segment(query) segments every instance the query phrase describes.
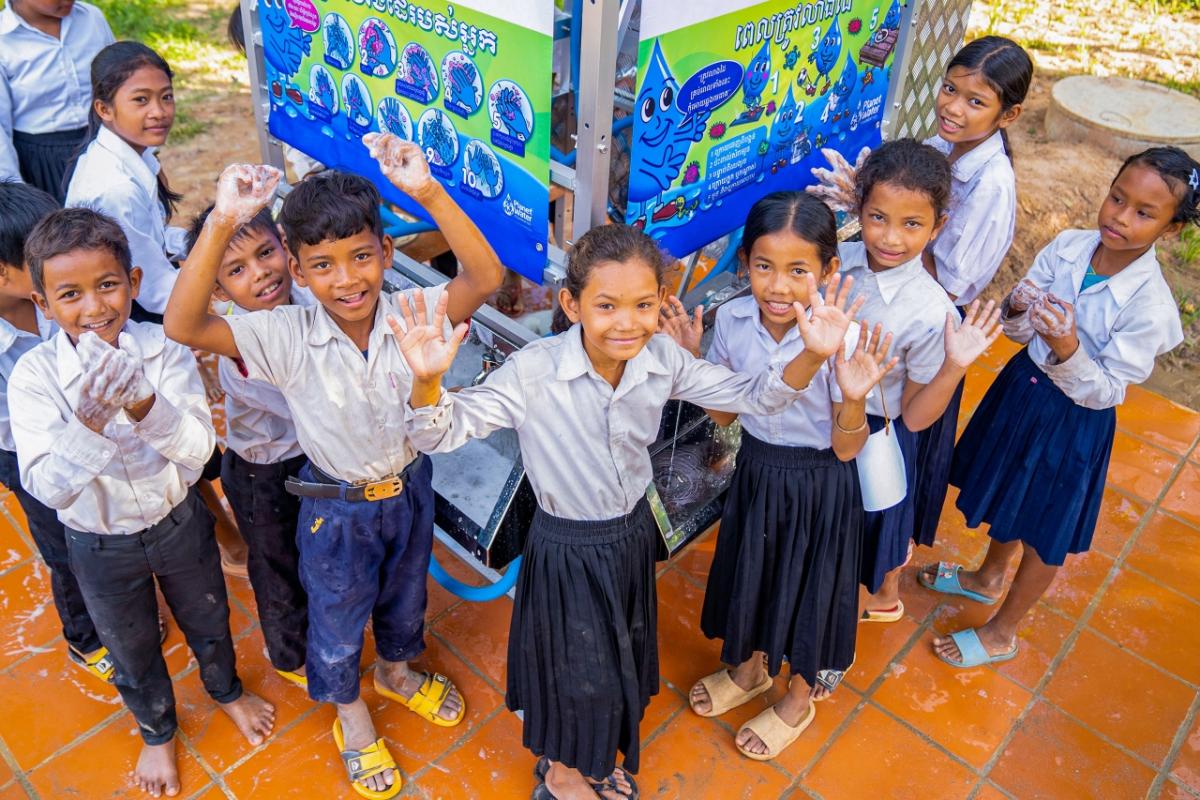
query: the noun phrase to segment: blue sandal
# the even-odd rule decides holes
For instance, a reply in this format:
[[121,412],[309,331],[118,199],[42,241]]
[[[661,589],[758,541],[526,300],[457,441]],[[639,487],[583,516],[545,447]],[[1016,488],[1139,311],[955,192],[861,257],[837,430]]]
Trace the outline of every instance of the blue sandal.
[[972,628],[950,634],[951,638],[957,646],[960,652],[961,660],[956,662],[937,653],[939,659],[956,668],[970,668],[1007,661],[1015,657],[1018,651],[1018,646],[1014,645],[1011,651],[993,656],[989,654],[979,638],[976,629]]
[[960,596],[985,605],[994,605],[999,598],[991,597],[963,588],[959,580],[959,572],[963,569],[962,565],[951,562],[943,561],[938,564],[936,578],[932,584],[928,582],[926,574],[923,570],[918,573],[918,581],[927,589],[949,595]]

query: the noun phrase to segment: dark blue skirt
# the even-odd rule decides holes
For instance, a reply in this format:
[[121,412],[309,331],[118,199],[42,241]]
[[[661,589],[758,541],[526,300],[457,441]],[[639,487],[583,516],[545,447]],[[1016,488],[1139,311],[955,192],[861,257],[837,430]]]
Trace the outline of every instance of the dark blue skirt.
[[15,130],[12,135],[13,146],[17,156],[22,180],[52,195],[60,205],[64,202],[68,183],[78,155],[86,143],[87,127],[40,134],[30,134]]
[[956,436],[961,403],[965,383],[961,380],[944,414],[928,428],[917,433],[916,480],[910,479],[914,505],[914,524],[912,538],[919,545],[930,546],[934,544],[949,485],[949,477]]
[[[899,417],[891,420],[903,458],[908,488],[905,498],[898,504],[882,511],[865,513],[865,531],[862,562],[860,570],[860,582],[872,593],[878,591],[887,573],[903,565],[907,557],[908,545],[914,529],[916,504],[913,497],[917,486],[917,467],[918,435],[907,428]],[[884,418],[868,414],[869,429],[873,433],[884,427]]]
[[955,450],[950,482],[961,490],[956,504],[970,528],[988,522],[992,539],[1002,542],[1019,540],[1033,547],[1046,565],[1062,565],[1067,554],[1088,551],[1099,513],[1116,425],[1116,409],[1090,410],[1071,401],[1033,362],[1025,349],[1010,360],[976,409]]

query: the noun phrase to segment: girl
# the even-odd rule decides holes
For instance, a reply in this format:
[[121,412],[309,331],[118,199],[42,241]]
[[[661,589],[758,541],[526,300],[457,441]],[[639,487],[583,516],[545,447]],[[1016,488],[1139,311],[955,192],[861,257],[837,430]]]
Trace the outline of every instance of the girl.
[[128,238],[133,262],[143,268],[142,286],[131,319],[160,323],[177,273],[172,261],[184,257],[184,230],[166,225],[181,196],[170,190],[154,152],[166,141],[174,120],[175,110],[171,68],[155,51],[137,42],[121,41],[104,48],[93,61],[91,73],[92,104],[89,116],[89,144],[77,163],[67,191],[66,205],[92,207],[117,220]]
[[933,148],[908,138],[882,144],[866,159],[856,178],[863,242],[843,243],[839,249],[842,275],[854,277],[863,303],[864,319],[881,323],[894,334],[893,351],[900,361],[882,380],[879,394],[866,402],[873,432],[882,427],[890,416],[904,460],[908,486],[906,498],[892,508],[867,514],[862,582],[873,596],[865,600],[862,621],[891,622],[902,618],[905,609],[899,597],[899,572],[910,556],[917,493],[923,489],[917,475],[917,433],[942,418],[969,365],[1000,335],[999,312],[991,301],[980,311],[978,299],[972,302],[960,326],[954,327],[959,315],[943,290],[922,267],[922,255],[943,226],[950,192],[950,170],[943,155]]
[[[858,346],[850,359],[844,355],[822,365],[807,391],[785,410],[770,416],[743,415],[741,444],[718,535],[700,626],[709,638],[723,638],[722,661],[733,666],[701,679],[691,690],[690,706],[700,716],[718,716],[769,689],[785,658],[793,677],[786,697],[744,725],[735,740],[740,752],[757,761],[774,758],[803,732],[816,715],[813,701],[825,698],[854,659],[863,513],[852,460],[867,440],[866,395],[895,362],[884,363],[890,341],[877,326],[869,344],[867,328],[848,332],[848,347]],[[835,216],[820,200],[801,192],[778,192],[757,202],[747,217],[739,256],[749,272],[752,295],[728,302],[718,310],[709,359],[745,374],[802,345],[796,330],[796,307],[810,307],[809,276],[824,280],[839,270]],[[683,307],[672,298],[676,311],[664,327],[678,329]],[[703,331],[699,308],[690,330],[693,340]],[[720,424],[731,424],[735,415],[710,412]]]
[[87,137],[87,122],[91,96],[87,78],[92,61],[100,50],[115,40],[103,13],[91,4],[69,0],[10,0],[0,12],[0,180],[22,180],[51,194],[61,206],[64,200],[70,164]]
[[1100,207],[1096,231],[1066,230],[1040,252],[1025,279],[1009,294],[1004,305],[1004,329],[1011,339],[1029,345],[1010,360],[973,415],[955,452],[950,481],[960,489],[957,505],[970,527],[989,522],[991,541],[982,566],[971,573],[948,561],[925,569],[919,577],[928,588],[993,605],[1004,592],[1004,575],[1014,553],[1021,552],[1019,568],[1003,604],[985,625],[934,639],[937,655],[954,666],[967,667],[1010,659],[1017,654],[1017,625],[1050,584],[1068,554],[1088,551],[1099,511],[1116,424],[1115,408],[1124,399],[1126,387],[1146,380],[1158,356],[1177,346],[1184,338],[1173,295],[1160,270],[1154,246],[1160,236],[1177,234],[1186,223],[1200,224],[1200,165],[1180,149],[1160,146],[1131,157],[1123,164]]
[[[415,377],[406,425],[413,442],[425,452],[445,452],[500,428],[514,428],[539,507],[525,546],[509,641],[507,706],[524,712],[524,744],[540,757],[537,774],[544,779],[534,798],[604,798],[610,800],[637,797],[638,723],[658,684],[654,567],[656,524],[645,495],[653,477],[647,447],[656,437],[664,404],[678,398],[723,411],[765,415],[779,411],[805,388],[842,342],[856,308],[848,307],[849,281],[831,280],[825,305],[815,300],[812,315],[797,319],[804,351],[785,363],[782,358],[754,377],[693,358],[666,336],[657,336],[665,260],[652,239],[626,225],[593,228],[576,243],[559,298],[569,330],[530,344],[512,356],[481,385],[446,395],[439,384],[466,330],[460,325],[447,342],[443,337],[444,303],[439,303],[432,326],[413,322],[426,317],[422,301],[404,313],[406,326],[391,322]],[[618,749],[625,753],[625,769],[614,768]],[[815,296],[815,280],[809,275],[806,287]]]
[[[989,286],[1011,245],[1016,222],[1016,186],[1006,129],[1019,119],[1033,75],[1033,65],[1027,53],[1012,40],[988,35],[965,45],[950,61],[935,105],[939,132],[925,142],[945,154],[952,170],[948,218],[943,230],[922,254],[922,262],[962,312]],[[918,448],[913,537],[917,544],[932,546],[945,500],[962,392],[961,383],[942,418],[918,435]],[[838,173],[835,184],[853,187],[854,173],[835,151],[826,151]],[[854,204],[849,192],[841,192],[840,205],[846,208]],[[836,188],[829,184],[811,189],[824,196]]]

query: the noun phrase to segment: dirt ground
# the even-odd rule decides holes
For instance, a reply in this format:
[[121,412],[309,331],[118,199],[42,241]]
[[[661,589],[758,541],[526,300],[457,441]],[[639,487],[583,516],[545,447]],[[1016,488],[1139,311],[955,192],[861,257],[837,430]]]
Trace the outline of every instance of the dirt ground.
[[[1016,235],[1011,251],[994,284],[993,295],[998,295],[1022,276],[1038,250],[1065,228],[1094,227],[1097,208],[1121,160],[1087,144],[1055,142],[1046,137],[1043,124],[1051,85],[1067,73],[1085,71],[1158,77],[1169,75],[1186,90],[1196,86],[1199,59],[1192,55],[1195,47],[1176,47],[1176,38],[1188,39],[1200,31],[1200,13],[1184,11],[1185,23],[1139,23],[1157,38],[1147,45],[1147,33],[1127,26],[1122,35],[1137,35],[1140,49],[1152,52],[1131,54],[1128,43],[1106,42],[1110,50],[1079,51],[1053,44],[1056,26],[1067,27],[1061,20],[1041,20],[1033,13],[1022,17],[1019,8],[978,3],[973,18],[973,33],[982,33],[986,24],[1000,33],[1018,35],[1022,26],[1045,26],[1037,48],[1030,47],[1039,68],[1023,118],[1010,130],[1018,182],[1019,207]],[[176,65],[181,74],[180,103],[191,103],[190,115],[208,127],[179,146],[168,145],[160,154],[172,186],[185,196],[176,224],[182,224],[210,201],[215,180],[224,164],[258,160],[259,147],[245,74],[225,68],[215,75],[194,64],[195,74],[205,73],[189,88],[189,64]],[[1146,386],[1184,405],[1200,409],[1200,319],[1191,322],[1185,346],[1162,358]],[[1182,303],[1200,302],[1200,263],[1183,263],[1173,242],[1159,249],[1168,279]],[[997,22],[997,14],[1020,15],[1019,23]],[[1103,40],[1105,33],[1093,28],[1092,35]]]

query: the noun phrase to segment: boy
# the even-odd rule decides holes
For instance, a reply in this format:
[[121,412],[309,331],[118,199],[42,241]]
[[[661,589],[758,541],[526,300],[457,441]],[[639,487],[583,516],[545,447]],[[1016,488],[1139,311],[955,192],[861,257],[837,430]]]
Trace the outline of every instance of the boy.
[[114,681],[137,722],[144,744],[133,775],[136,784],[153,796],[176,794],[180,789],[173,740],[177,726],[171,681],[160,649],[155,582],[160,587],[194,653],[206,690],[252,744],[261,744],[273,727],[274,707],[243,689],[236,673],[226,592],[213,531],[213,520],[192,488],[215,445],[215,433],[194,358],[185,348],[166,340],[160,326],[128,321],[142,271],[131,267],[128,243],[116,222],[90,209],[74,208],[52,212],[28,236],[25,252],[35,301],[44,315],[58,324],[61,332],[30,350],[17,364],[9,384],[10,411],[23,484],[32,495],[54,509],[65,526],[69,559],[101,641],[109,648],[116,668]]
[[[231,235],[271,199],[280,174],[269,167],[233,166],[221,175],[216,205],[176,283],[165,318],[168,335],[190,346],[244,361],[249,377],[273,383],[284,394],[309,464],[288,489],[302,498],[298,536],[301,581],[310,600],[306,671],[312,699],[338,704],[333,735],[356,790],[394,796],[402,789],[395,765],[359,694],[359,667],[365,622],[372,618],[378,659],[374,678],[376,690],[438,725],[456,725],[465,715],[463,700],[446,677],[410,671],[407,661],[422,653],[426,577],[432,544],[433,498],[430,463],[408,441],[403,431],[404,399],[412,377],[385,317],[398,314],[395,297],[381,297],[383,276],[392,259],[392,240],[382,234],[378,192],[367,179],[327,171],[304,179],[285,199],[280,216],[294,281],[312,292],[318,307],[285,306],[269,311],[222,317],[209,314],[207,303]],[[363,140],[389,180],[427,209],[463,265],[462,273],[447,284],[422,290],[430,310],[447,293],[451,322],[463,322],[501,284],[503,269],[483,235],[432,177],[419,147],[389,134],[368,134]]]
[[[280,677],[307,688],[304,670],[308,626],[306,593],[300,583],[296,531],[301,501],[284,489],[287,476],[297,475],[306,463],[285,399],[278,389],[269,383],[249,378],[244,363],[221,357],[217,370],[225,396],[227,447],[222,457],[221,482],[248,549],[248,568],[269,659]],[[316,301],[306,289],[293,285],[279,234],[269,210],[265,208],[233,233],[217,269],[215,297],[232,306],[230,313],[249,313],[295,303],[311,307]],[[194,219],[188,233],[189,252],[197,243],[212,206]]]
[[64,529],[55,512],[32,497],[20,483],[17,458],[9,421],[7,388],[14,367],[21,356],[54,333],[56,327],[38,312],[32,299],[33,287],[24,259],[25,240],[38,221],[60,207],[49,194],[30,185],[4,180],[0,185],[0,482],[13,492],[26,516],[30,534],[50,571],[52,596],[61,621],[69,659],[89,674],[106,682],[111,682],[114,669],[107,649],[101,644],[68,561]]

